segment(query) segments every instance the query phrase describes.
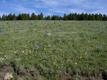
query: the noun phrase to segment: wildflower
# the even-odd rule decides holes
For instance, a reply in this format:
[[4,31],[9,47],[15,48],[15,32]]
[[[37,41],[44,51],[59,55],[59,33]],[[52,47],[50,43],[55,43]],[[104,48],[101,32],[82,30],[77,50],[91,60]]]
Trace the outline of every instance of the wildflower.
[[49,36],[53,35],[51,33],[47,33],[48,37]]
[[74,63],[77,64],[77,62]]
[[44,48],[44,52],[45,51],[48,49]]
[[4,58],[7,59],[10,57],[8,55],[4,55]]
[[24,50],[21,52],[24,53]]
[[17,53],[17,51],[14,51],[14,53]]
[[5,59],[2,57],[0,57],[0,62],[4,61]]

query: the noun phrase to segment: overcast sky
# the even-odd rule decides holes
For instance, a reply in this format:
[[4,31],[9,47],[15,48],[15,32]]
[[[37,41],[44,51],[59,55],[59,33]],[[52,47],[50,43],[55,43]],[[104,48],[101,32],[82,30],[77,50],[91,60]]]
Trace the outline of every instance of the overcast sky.
[[33,12],[38,13],[42,12],[46,15],[54,15],[52,14],[59,15],[63,15],[65,13],[75,12],[80,13],[84,12],[84,13],[88,12],[86,13],[98,13],[107,14],[107,0],[0,0],[0,15],[4,14],[13,13],[17,14],[20,13],[31,13]]

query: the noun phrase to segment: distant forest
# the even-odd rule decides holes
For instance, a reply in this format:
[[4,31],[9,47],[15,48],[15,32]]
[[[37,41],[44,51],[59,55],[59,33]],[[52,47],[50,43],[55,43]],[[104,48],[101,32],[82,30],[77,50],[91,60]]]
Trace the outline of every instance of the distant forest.
[[82,14],[75,13],[65,14],[62,16],[55,15],[49,16],[44,16],[43,13],[38,14],[38,15],[34,13],[30,14],[24,13],[22,13],[17,15],[13,14],[3,15],[0,17],[1,22],[3,20],[97,20],[106,21],[107,19],[107,15],[101,14],[95,14],[81,13]]

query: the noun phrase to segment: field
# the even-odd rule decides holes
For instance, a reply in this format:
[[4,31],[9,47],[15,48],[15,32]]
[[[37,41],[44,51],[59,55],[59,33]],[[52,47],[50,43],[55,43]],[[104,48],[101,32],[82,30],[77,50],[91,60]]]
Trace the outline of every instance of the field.
[[14,80],[107,80],[107,28],[107,22],[97,21],[1,21],[0,24],[0,80],[4,80],[2,79],[6,76],[2,76],[8,72]]

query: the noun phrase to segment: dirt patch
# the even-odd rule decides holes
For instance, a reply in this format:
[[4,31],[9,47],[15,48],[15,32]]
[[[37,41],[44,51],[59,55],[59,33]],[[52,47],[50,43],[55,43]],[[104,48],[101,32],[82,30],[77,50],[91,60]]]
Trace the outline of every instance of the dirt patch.
[[0,80],[9,80],[13,78],[13,74],[12,73],[14,72],[11,66],[6,64],[4,64],[0,66]]
[[[34,67],[33,67],[30,69],[26,67],[16,66],[16,64],[12,63],[8,64],[6,64],[0,65],[0,80],[49,80],[43,75],[41,75],[39,70]],[[67,72],[61,72],[56,74],[57,76],[56,75],[55,80],[107,80],[107,72],[103,71],[99,74],[93,75],[91,75],[79,74]]]
[[14,64],[12,63],[10,64],[7,65],[7,64],[0,65],[0,80],[45,80],[43,78],[39,73],[37,69],[33,68],[29,69],[25,67],[26,68],[18,67]]

